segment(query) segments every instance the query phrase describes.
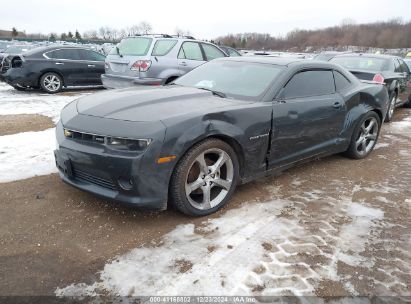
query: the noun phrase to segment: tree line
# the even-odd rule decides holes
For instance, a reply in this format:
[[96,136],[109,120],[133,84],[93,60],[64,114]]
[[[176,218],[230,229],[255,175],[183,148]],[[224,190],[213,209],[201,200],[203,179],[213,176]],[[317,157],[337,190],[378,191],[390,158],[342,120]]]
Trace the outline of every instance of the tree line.
[[[40,33],[34,33],[26,34],[25,32],[19,33],[15,27],[12,28],[11,35],[12,37],[40,39],[51,40],[75,40],[79,41],[84,40],[93,40],[114,41],[118,41],[125,37],[138,35],[151,33],[153,29],[152,25],[149,22],[143,21],[140,23],[119,29],[114,28],[109,26],[103,26],[95,30],[90,30],[86,31],[81,34],[78,30],[65,32],[59,34],[54,32],[46,34]],[[175,28],[175,35],[191,35],[189,31],[178,28]]]
[[411,22],[404,22],[398,18],[387,21],[364,24],[356,24],[355,20],[347,19],[343,20],[340,25],[316,30],[308,30],[296,29],[288,33],[282,37],[274,37],[269,34],[257,33],[230,34],[215,39],[217,43],[230,46],[241,49],[296,51],[308,51],[323,50],[328,48],[338,50],[345,50],[349,46],[356,46],[378,48],[411,48]]

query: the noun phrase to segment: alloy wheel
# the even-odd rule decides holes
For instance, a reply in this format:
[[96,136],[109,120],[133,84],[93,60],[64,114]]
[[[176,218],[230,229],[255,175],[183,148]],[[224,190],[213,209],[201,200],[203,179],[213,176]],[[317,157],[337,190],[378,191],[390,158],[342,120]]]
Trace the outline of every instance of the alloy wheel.
[[388,112],[388,116],[390,120],[393,116],[395,108],[396,102],[396,95],[394,94],[390,101],[389,109]]
[[185,181],[185,193],[188,201],[195,209],[205,210],[213,208],[221,203],[227,195],[232,185],[234,176],[234,169],[233,162],[228,153],[218,148],[214,148],[207,150],[196,157],[189,169]]
[[378,130],[379,128],[377,119],[374,117],[370,117],[365,120],[361,126],[355,145],[357,152],[361,155],[365,155],[369,153],[372,149],[377,139],[378,135]]
[[54,92],[59,90],[61,85],[61,83],[60,79],[56,75],[50,74],[45,77],[43,81],[44,83],[44,87],[51,92]]

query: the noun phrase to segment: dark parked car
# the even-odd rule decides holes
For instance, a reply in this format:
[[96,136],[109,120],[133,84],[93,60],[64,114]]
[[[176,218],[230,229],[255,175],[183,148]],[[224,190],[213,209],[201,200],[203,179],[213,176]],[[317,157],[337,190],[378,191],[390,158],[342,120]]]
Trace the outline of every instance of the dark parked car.
[[102,85],[100,76],[104,73],[104,64],[105,56],[99,53],[86,48],[69,46],[58,46],[42,47],[33,49],[21,55],[12,55],[8,56],[4,59],[1,71],[1,77],[8,83],[18,90],[24,90],[30,88],[39,88],[48,93],[55,93],[60,91],[63,87],[74,86]]
[[227,55],[231,57],[235,57],[242,56],[237,50],[231,47],[225,46],[219,46],[220,49],[224,51]]
[[206,215],[216,211],[228,201],[237,185],[282,171],[296,164],[315,158],[341,152],[353,158],[364,158],[371,152],[377,141],[381,122],[385,117],[388,106],[388,94],[383,84],[363,83],[340,66],[328,63],[303,60],[257,57],[233,57],[216,59],[197,68],[178,79],[170,85],[150,90],[140,90],[133,88],[102,92],[81,98],[69,104],[63,110],[56,129],[58,147],[55,151],[56,162],[61,177],[66,183],[109,199],[142,207],[165,209],[169,201],[184,213],[195,215]]
[[390,106],[386,118],[387,122],[392,120],[395,108],[404,105],[410,108],[411,104],[410,95],[411,97],[411,79],[410,70],[402,58],[388,55],[362,54],[348,54],[335,57],[329,61],[338,64],[339,64],[347,69],[353,74],[360,79],[370,81],[374,81],[386,84],[386,85],[390,99]]

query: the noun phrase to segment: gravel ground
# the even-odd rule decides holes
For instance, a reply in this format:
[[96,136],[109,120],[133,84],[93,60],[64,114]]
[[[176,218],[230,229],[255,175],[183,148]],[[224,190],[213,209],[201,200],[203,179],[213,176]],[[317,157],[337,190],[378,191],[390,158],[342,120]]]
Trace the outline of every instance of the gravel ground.
[[[101,294],[124,295],[211,295],[251,295],[255,296],[300,295],[319,296],[325,298],[340,296],[386,296],[411,297],[411,273],[411,153],[410,109],[398,109],[393,123],[384,125],[376,150],[367,159],[355,161],[336,155],[291,169],[276,177],[268,178],[240,186],[228,206],[211,217],[193,219],[171,210],[163,212],[148,212],[124,207],[98,198],[63,184],[55,173],[0,184],[0,295],[86,295]],[[2,112],[2,101],[7,102],[5,87],[0,87],[0,115],[15,115],[9,110]],[[44,115],[56,119],[56,114],[45,111]],[[22,125],[28,126],[23,118]]]

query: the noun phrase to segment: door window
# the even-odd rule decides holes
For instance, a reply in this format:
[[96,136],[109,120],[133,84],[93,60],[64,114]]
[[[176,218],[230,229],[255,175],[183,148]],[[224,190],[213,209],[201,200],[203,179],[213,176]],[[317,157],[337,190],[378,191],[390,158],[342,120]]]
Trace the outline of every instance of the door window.
[[210,60],[222,57],[225,57],[225,54],[216,47],[212,45],[206,44],[203,43],[202,46],[204,50],[206,57],[206,58],[209,62]]
[[75,60],[81,60],[80,50],[76,49],[60,49],[46,53],[46,56],[50,58],[56,59]]
[[299,72],[293,76],[283,89],[279,97],[288,99],[293,98],[313,96],[323,95],[335,93],[335,88],[333,75],[332,71],[328,70],[313,70],[311,71],[307,71]]
[[202,61],[204,60],[203,57],[201,49],[199,43],[193,42],[184,42],[182,46],[178,55],[178,58],[181,59],[197,60]]

